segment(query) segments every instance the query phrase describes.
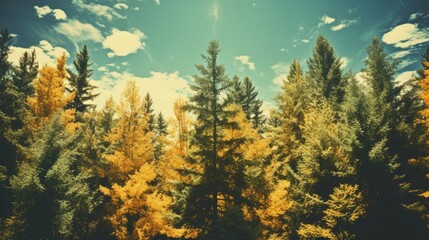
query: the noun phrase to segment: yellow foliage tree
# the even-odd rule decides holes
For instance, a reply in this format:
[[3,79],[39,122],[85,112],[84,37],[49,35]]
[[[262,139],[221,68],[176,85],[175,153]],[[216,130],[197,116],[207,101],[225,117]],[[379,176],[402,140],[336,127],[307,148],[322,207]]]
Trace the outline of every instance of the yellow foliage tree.
[[135,172],[145,163],[153,161],[154,157],[151,133],[149,130],[148,119],[144,112],[144,102],[139,95],[138,88],[134,81],[129,81],[123,93],[120,103],[116,106],[117,120],[117,124],[112,128],[110,133],[104,139],[111,144],[111,149],[110,153],[104,155],[105,160],[111,164],[111,180],[122,183],[130,177],[128,176]]
[[[42,123],[47,121],[52,115],[65,107],[67,103],[71,101],[74,97],[74,93],[65,94],[65,81],[67,74],[65,67],[66,65],[66,56],[64,52],[57,60],[56,68],[46,65],[40,70],[37,78],[33,81],[35,90],[35,96],[28,99],[28,102],[33,112],[33,116],[30,120],[30,123],[34,129],[37,129]],[[69,110],[63,114],[63,121],[66,123],[70,123],[75,113]]]
[[[425,69],[423,73],[424,73],[424,78],[419,81],[419,85],[422,91],[421,92],[420,97],[423,101],[425,106],[423,110],[422,109],[420,113],[427,128],[429,129],[429,62],[424,63],[428,69]],[[427,187],[426,189],[422,189],[422,192],[418,195],[423,198],[424,198],[425,205],[429,207],[429,190]],[[426,170],[429,169],[429,156],[427,157],[422,158],[422,164],[425,168]],[[429,212],[427,209],[424,214],[424,218],[429,229]],[[429,173],[426,174],[426,179],[429,179]]]
[[104,156],[111,166],[111,171],[109,175],[112,186],[111,188],[100,186],[101,192],[111,198],[110,207],[112,213],[108,218],[114,229],[114,235],[119,239],[149,239],[158,234],[164,234],[170,237],[180,237],[185,231],[173,228],[169,222],[168,219],[171,214],[170,207],[172,203],[171,197],[159,190],[155,182],[158,177],[157,170],[155,165],[151,133],[148,129],[148,117],[144,112],[144,101],[140,98],[138,88],[134,81],[129,81],[123,93],[121,102],[117,107],[117,123],[106,138],[110,144],[112,153]]

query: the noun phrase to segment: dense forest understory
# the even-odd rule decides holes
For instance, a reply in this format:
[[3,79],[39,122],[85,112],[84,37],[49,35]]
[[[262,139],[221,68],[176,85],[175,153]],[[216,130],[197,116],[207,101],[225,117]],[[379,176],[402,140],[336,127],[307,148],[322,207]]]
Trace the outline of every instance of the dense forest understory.
[[376,37],[369,44],[361,80],[352,72],[343,72],[340,59],[325,37],[319,36],[305,67],[297,60],[292,63],[281,90],[275,98],[276,106],[269,114],[264,112],[257,90],[249,78],[229,77],[223,65],[218,62],[220,47],[217,41],[211,41],[190,84],[193,95],[177,99],[173,106],[174,118],[166,119],[162,113],[155,115],[150,94],[140,97],[136,82],[129,81],[119,103],[110,98],[102,107],[93,105],[92,100],[97,97],[97,89],[91,84],[92,64],[87,47],[83,46],[73,61],[74,69],[66,69],[66,55],[59,56],[55,65],[38,66],[36,52],[25,53],[16,67],[8,61],[12,37],[5,28],[0,35],[0,239],[301,239],[429,239],[429,46],[422,56],[422,67],[413,78],[401,85],[394,82],[398,63],[387,55],[380,41]]

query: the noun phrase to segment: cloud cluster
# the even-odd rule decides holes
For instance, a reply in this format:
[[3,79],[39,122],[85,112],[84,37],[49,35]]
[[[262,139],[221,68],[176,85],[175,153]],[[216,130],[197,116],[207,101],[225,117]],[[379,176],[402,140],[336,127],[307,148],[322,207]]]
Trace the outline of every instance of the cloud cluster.
[[406,71],[399,74],[398,75],[395,79],[394,82],[396,86],[400,86],[411,80],[416,72],[414,71]]
[[272,81],[275,85],[279,86],[283,86],[283,81],[287,81],[287,77],[289,70],[289,64],[282,62],[280,62],[272,66],[271,65],[271,69],[274,71],[274,78]]
[[[234,59],[238,62],[243,66],[247,66],[249,70],[255,70],[255,63],[250,61],[250,59],[251,57],[246,55],[242,55],[240,56],[236,56]],[[240,70],[240,71],[244,71],[244,68],[243,68],[241,69]]]
[[128,9],[129,7],[127,4],[123,3],[118,3],[114,5],[114,8],[119,9]]
[[51,14],[58,20],[63,20],[67,19],[67,15],[66,14],[63,10],[59,9],[52,9],[48,6],[47,5],[42,7],[36,6],[34,6],[34,8],[38,17],[41,18],[49,14]]
[[419,17],[423,15],[422,13],[418,12],[411,14],[409,18],[409,21],[413,21]]
[[70,56],[69,52],[65,49],[61,47],[54,47],[52,44],[45,40],[40,41],[38,46],[32,46],[28,48],[17,47],[13,46],[10,47],[10,54],[8,60],[15,66],[19,66],[19,60],[25,52],[30,52],[34,50],[36,54],[37,58],[36,59],[39,64],[39,68],[42,68],[44,65],[55,66],[55,60],[65,52],[67,57],[71,57]]
[[331,17],[327,15],[324,15],[321,19],[322,24],[330,24],[334,22],[335,22],[335,18]]
[[146,38],[143,32],[137,29],[135,29],[130,32],[126,31],[122,31],[118,29],[114,28],[109,36],[108,35],[102,43],[103,48],[112,50],[108,53],[108,57],[121,56],[126,56],[132,53],[136,52],[140,49],[144,49],[145,43],[141,41]]
[[412,52],[409,50],[402,50],[404,51],[399,51],[395,52],[390,55],[393,59],[398,59],[406,56]]
[[54,27],[54,30],[59,33],[66,36],[74,42],[82,42],[87,41],[100,42],[104,39],[100,31],[92,25],[88,23],[83,23],[75,19],[70,19],[66,21],[58,24]]
[[339,24],[335,26],[332,26],[331,29],[333,31],[338,31],[348,27],[353,24],[357,23],[360,20],[356,19],[351,19],[353,20],[344,20]]
[[345,69],[348,64],[349,64],[350,60],[350,59],[346,57],[342,57],[340,58],[341,66],[340,65],[341,69]]
[[191,93],[188,83],[185,79],[180,76],[178,71],[172,73],[158,72],[151,72],[151,76],[147,77],[139,77],[126,72],[122,73],[114,72],[107,73],[99,80],[91,81],[92,84],[98,87],[96,91],[101,93],[94,101],[98,108],[102,108],[106,100],[112,96],[115,102],[119,102],[128,80],[134,80],[139,88],[140,96],[143,98],[148,91],[153,99],[153,107],[163,113],[167,117],[173,117],[173,111],[172,107],[175,100],[180,97],[185,97]]
[[389,45],[393,45],[398,48],[406,48],[423,43],[428,42],[429,40],[429,29],[425,28],[426,29],[419,29],[417,24],[407,23],[396,26],[388,32],[383,35],[382,41]]
[[91,2],[92,3],[88,3],[83,0],[72,0],[72,2],[76,7],[78,10],[83,11],[87,11],[97,16],[106,18],[107,20],[111,21],[115,18],[121,19],[125,19],[126,17],[120,14],[114,9],[108,6],[95,3]]

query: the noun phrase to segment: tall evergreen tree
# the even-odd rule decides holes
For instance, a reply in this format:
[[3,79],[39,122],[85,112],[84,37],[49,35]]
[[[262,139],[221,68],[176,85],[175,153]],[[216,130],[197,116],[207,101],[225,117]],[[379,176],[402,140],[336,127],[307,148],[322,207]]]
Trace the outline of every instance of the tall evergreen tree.
[[155,117],[154,110],[152,106],[153,105],[153,101],[149,93],[149,92],[145,95],[144,102],[144,107],[145,115],[147,115],[149,119],[148,122],[149,126],[149,130],[152,131],[154,130],[155,124]]
[[14,84],[17,88],[20,93],[22,93],[24,98],[30,97],[34,94],[34,90],[33,81],[37,76],[38,72],[38,65],[35,51],[34,49],[31,53],[25,52],[19,61],[19,66],[14,69]]
[[393,80],[397,65],[389,59],[378,39],[375,37],[367,49],[368,56],[365,61],[365,72],[370,89],[367,101],[369,107],[365,122],[361,126],[364,132],[360,138],[362,145],[360,156],[361,161],[358,170],[359,183],[364,187],[363,196],[368,206],[365,220],[361,227],[359,237],[367,239],[376,239],[380,238],[399,239],[407,238],[424,239],[422,227],[411,213],[403,206],[400,185],[403,180],[403,176],[398,169],[401,158],[398,154],[395,139],[395,128],[398,123],[395,111],[395,104],[398,93],[394,91]]
[[201,75],[194,75],[195,83],[190,85],[195,94],[190,97],[190,103],[187,108],[196,114],[195,134],[192,143],[197,148],[190,156],[189,161],[201,164],[200,180],[193,185],[187,199],[187,203],[183,219],[191,226],[202,230],[202,235],[209,239],[216,239],[220,237],[219,232],[215,230],[222,222],[221,218],[231,208],[242,205],[244,201],[242,192],[245,187],[244,166],[238,150],[245,140],[242,136],[225,138],[226,130],[240,129],[239,124],[231,119],[239,109],[228,106],[227,90],[233,85],[226,75],[224,66],[218,63],[219,46],[217,41],[211,41],[207,50],[207,55],[202,55],[207,65],[195,65]]
[[33,144],[30,149],[31,153],[31,158],[20,163],[18,172],[11,180],[11,187],[14,195],[13,204],[14,208],[12,216],[6,222],[6,239],[75,239],[90,238],[91,234],[91,223],[87,220],[97,203],[93,201],[95,192],[89,188],[88,180],[91,176],[87,172],[79,171],[79,164],[77,160],[80,154],[79,149],[79,136],[70,134],[61,122],[58,112],[49,122],[47,126]]
[[333,49],[326,38],[322,36],[319,36],[316,41],[312,56],[307,62],[308,67],[309,71],[309,76],[316,86],[321,95],[326,98],[331,100],[334,103],[338,103],[342,102],[344,93],[343,86],[341,64],[340,58],[336,57]]
[[76,54],[76,60],[73,61],[73,64],[77,72],[77,73],[72,72],[71,70],[67,70],[69,76],[68,78],[70,86],[67,91],[74,94],[74,99],[68,104],[67,108],[75,109],[77,113],[81,113],[85,112],[89,108],[95,107],[95,105],[87,102],[93,100],[100,94],[94,94],[93,92],[96,87],[90,84],[90,78],[92,74],[92,70],[90,68],[93,63],[89,63],[90,57],[86,46],[85,44],[82,50]]

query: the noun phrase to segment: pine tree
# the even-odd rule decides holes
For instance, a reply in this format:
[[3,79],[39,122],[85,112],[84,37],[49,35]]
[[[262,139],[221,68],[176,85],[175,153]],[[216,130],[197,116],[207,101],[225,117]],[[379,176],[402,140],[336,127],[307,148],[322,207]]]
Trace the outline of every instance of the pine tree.
[[330,100],[334,103],[342,103],[344,93],[343,86],[342,74],[340,58],[336,57],[333,49],[325,37],[319,36],[316,41],[312,56],[307,62],[308,67],[309,71],[309,76],[322,96]]
[[399,122],[394,111],[398,93],[394,90],[393,79],[396,69],[396,64],[389,59],[378,39],[374,38],[367,50],[368,56],[365,61],[365,72],[370,89],[367,101],[369,107],[365,122],[361,126],[363,130],[363,134],[359,140],[362,145],[359,156],[361,161],[358,170],[359,184],[365,187],[363,194],[367,206],[365,219],[359,231],[362,238],[379,238],[400,239],[410,237],[417,239],[424,239],[424,231],[412,213],[403,206],[403,196],[401,186],[405,182],[400,163],[405,163],[396,144],[400,144],[395,137]]
[[193,185],[188,197],[184,216],[184,220],[191,226],[202,230],[202,235],[210,239],[220,237],[215,230],[222,222],[220,219],[227,209],[240,206],[246,201],[241,194],[245,187],[244,170],[240,153],[236,152],[245,141],[243,137],[225,138],[227,129],[232,130],[241,128],[237,123],[230,119],[237,114],[238,108],[228,107],[228,98],[221,96],[227,96],[228,89],[232,86],[231,82],[225,74],[224,66],[218,64],[219,46],[217,41],[211,41],[207,50],[207,55],[202,55],[207,65],[195,65],[201,75],[194,75],[195,83],[190,86],[194,93],[187,108],[196,114],[195,133],[193,143],[197,149],[191,154],[189,160],[202,166],[203,170],[198,183]]
[[69,75],[68,80],[69,80],[70,88],[67,88],[67,92],[74,93],[74,99],[69,103],[67,107],[73,109],[78,113],[82,113],[88,110],[88,108],[94,108],[96,105],[87,103],[89,101],[93,100],[100,94],[94,94],[93,92],[96,87],[90,84],[90,78],[92,74],[92,70],[90,68],[93,63],[89,63],[89,55],[86,44],[82,50],[76,54],[76,60],[73,61],[73,64],[77,72],[77,74],[68,69],[67,71]]
[[149,118],[148,122],[149,126],[149,130],[152,131],[154,130],[155,124],[155,118],[154,109],[152,108],[153,102],[153,101],[149,93],[149,92],[145,95],[144,102],[144,107],[145,113]]
[[95,192],[89,188],[88,181],[91,177],[88,173],[79,171],[78,164],[80,136],[70,134],[60,120],[59,113],[56,113],[41,134],[30,148],[31,158],[20,163],[18,172],[11,180],[11,187],[13,194],[13,215],[6,220],[6,238],[11,239],[51,239],[90,238],[91,233],[90,222],[85,220],[91,215],[96,204],[93,200]]
[[157,115],[156,120],[156,122],[154,128],[154,140],[153,138],[154,145],[154,149],[155,159],[158,161],[165,152],[166,139],[167,131],[167,125],[166,121],[165,121],[162,113],[161,112]]
[[0,199],[0,225],[3,229],[3,219],[9,216],[12,208],[11,203],[11,194],[9,182],[9,179],[12,174],[16,172],[17,163],[16,144],[14,137],[15,130],[13,125],[16,119],[19,108],[18,94],[12,80],[12,66],[8,59],[10,50],[10,46],[12,42],[12,38],[7,29],[2,29],[0,32],[0,151],[1,155],[0,162],[0,168],[2,171],[2,183],[0,186],[0,195],[2,196]]
[[166,135],[167,133],[167,124],[162,113],[163,112],[160,112],[157,117],[156,120],[155,131],[157,135]]
[[34,94],[34,90],[33,81],[37,76],[38,72],[38,62],[37,64],[35,49],[31,53],[25,52],[19,61],[19,66],[14,69],[14,84],[17,88],[20,93],[22,93],[24,98],[30,97]]

